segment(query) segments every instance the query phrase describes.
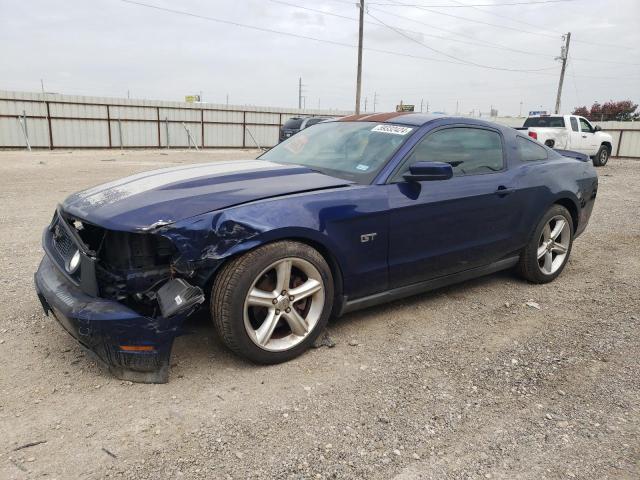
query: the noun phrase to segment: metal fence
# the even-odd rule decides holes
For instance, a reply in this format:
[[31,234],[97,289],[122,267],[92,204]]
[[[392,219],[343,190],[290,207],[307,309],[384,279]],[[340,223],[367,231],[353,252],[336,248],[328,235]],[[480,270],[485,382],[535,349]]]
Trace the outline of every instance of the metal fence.
[[46,148],[50,149],[83,148],[220,148],[270,147],[278,142],[279,128],[288,117],[314,115],[341,116],[350,112],[326,110],[297,110],[273,108],[228,106],[224,105],[69,96],[65,95],[0,91],[0,148]]
[[[0,148],[219,148],[270,147],[278,142],[279,128],[288,117],[299,115],[343,116],[352,112],[329,110],[299,110],[268,107],[238,106],[77,96],[4,91],[0,91]],[[640,122],[595,122],[605,131],[611,133],[613,140],[612,155],[640,159]],[[522,126],[525,118],[513,117],[493,117],[488,120],[514,127]]]

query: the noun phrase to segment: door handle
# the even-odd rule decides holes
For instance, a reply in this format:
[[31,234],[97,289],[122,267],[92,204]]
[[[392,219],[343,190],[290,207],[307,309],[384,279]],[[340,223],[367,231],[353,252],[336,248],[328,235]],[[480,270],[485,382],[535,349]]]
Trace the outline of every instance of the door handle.
[[515,192],[515,189],[504,187],[506,186],[499,186],[495,192],[494,192],[497,196],[503,197],[512,193]]
[[582,138],[587,138],[587,136],[586,135],[582,135]]

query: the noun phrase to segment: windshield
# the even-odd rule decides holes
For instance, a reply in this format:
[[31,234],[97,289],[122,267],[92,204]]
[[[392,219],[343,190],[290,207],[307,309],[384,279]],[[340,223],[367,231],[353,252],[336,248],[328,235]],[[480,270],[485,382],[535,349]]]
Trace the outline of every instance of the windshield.
[[531,117],[527,118],[523,126],[527,128],[530,127],[543,127],[560,128],[565,126],[564,118],[560,116],[554,117],[550,117]]
[[302,131],[276,146],[264,154],[259,158],[277,163],[302,165],[329,175],[362,183],[370,183],[383,166],[414,131],[416,127],[370,122],[330,122],[320,123]]

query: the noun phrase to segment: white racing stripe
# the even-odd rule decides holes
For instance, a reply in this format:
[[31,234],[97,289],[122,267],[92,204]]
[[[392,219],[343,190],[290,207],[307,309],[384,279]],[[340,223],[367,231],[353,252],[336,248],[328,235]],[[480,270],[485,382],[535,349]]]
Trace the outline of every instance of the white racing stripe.
[[70,196],[71,204],[78,202],[87,203],[93,206],[103,205],[146,191],[157,189],[178,182],[191,179],[195,180],[205,177],[266,169],[273,169],[286,168],[266,161],[258,160],[250,160],[246,161],[238,161],[200,164],[187,166],[172,167],[138,174],[115,181],[97,186]]

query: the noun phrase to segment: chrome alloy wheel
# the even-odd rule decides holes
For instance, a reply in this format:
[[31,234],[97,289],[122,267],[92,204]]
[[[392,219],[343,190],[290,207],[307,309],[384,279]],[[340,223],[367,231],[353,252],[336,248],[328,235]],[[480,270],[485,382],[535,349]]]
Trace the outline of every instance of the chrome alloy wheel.
[[254,281],[246,296],[244,304],[244,325],[249,336],[256,345],[265,350],[272,351],[283,351],[294,347],[303,341],[315,327],[321,317],[324,306],[325,296],[324,282],[318,269],[308,261],[293,256],[276,261],[261,272]]
[[571,229],[569,224],[563,215],[556,215],[549,220],[545,226],[540,237],[537,253],[538,265],[543,274],[550,275],[556,272],[565,262],[568,252],[571,239]]

